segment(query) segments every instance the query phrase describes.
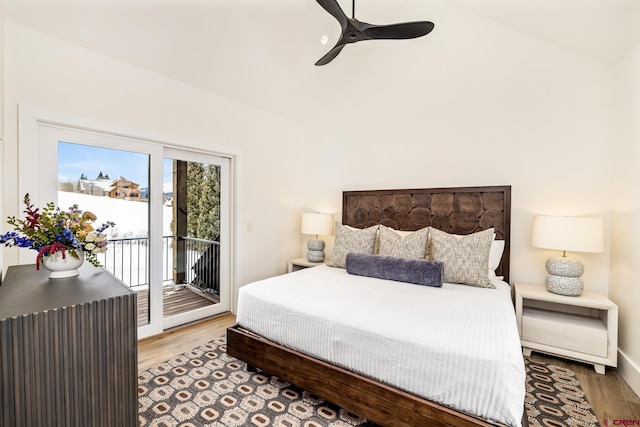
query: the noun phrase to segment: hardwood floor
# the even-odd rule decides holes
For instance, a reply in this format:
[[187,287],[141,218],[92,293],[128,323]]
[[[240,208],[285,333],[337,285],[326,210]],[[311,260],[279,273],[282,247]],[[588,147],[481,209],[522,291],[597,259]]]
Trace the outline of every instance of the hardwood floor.
[[[596,374],[592,366],[568,361],[563,359],[546,356],[534,353],[531,358],[571,369],[575,372],[600,423],[607,419],[616,420],[640,420],[640,399],[618,374],[615,369],[607,368],[606,375]],[[138,367],[140,371],[178,355],[224,334],[227,327],[235,324],[235,316],[231,314],[224,314],[215,317],[170,330],[162,334],[139,341],[138,350]]]
[[223,314],[172,329],[161,334],[146,338],[139,341],[138,346],[138,370],[142,371],[198,346],[207,343],[213,339],[226,334],[227,327],[235,324],[235,316],[232,314]]

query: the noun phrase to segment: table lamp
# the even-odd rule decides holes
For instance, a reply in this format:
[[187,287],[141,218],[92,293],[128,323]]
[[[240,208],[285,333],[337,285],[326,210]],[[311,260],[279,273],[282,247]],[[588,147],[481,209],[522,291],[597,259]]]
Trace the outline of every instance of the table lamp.
[[324,251],[325,247],[325,242],[318,239],[318,235],[329,235],[333,233],[333,224],[334,218],[332,214],[312,213],[304,213],[302,217],[302,223],[301,230],[302,234],[315,235],[315,238],[308,241],[307,244],[307,260],[310,262],[320,262],[324,261],[325,255]]
[[545,267],[548,274],[545,280],[546,288],[550,292],[562,295],[577,296],[581,294],[584,286],[581,277],[584,272],[584,265],[578,260],[566,256],[566,251],[587,252],[603,252],[603,223],[602,218],[554,216],[536,216],[533,221],[532,236],[532,246],[539,248],[562,250],[564,254],[560,257],[554,257],[546,260]]

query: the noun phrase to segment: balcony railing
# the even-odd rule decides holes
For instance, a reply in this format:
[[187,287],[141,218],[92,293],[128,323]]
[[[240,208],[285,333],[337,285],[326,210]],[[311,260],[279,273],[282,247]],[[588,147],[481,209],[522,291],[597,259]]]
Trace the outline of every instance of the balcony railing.
[[[185,254],[177,259],[184,259],[184,265],[177,269],[174,268],[174,259],[173,248],[176,243],[175,236],[163,236],[162,242],[163,250],[163,283],[168,284],[180,284],[185,283],[198,288],[205,292],[219,295],[220,284],[219,273],[220,259],[219,242],[188,237],[180,237],[179,241],[184,241],[185,245],[179,245]],[[149,238],[124,238],[122,239],[109,239],[107,252],[98,256],[99,260],[106,269],[130,287],[149,286]],[[176,283],[176,271],[184,271],[184,280],[178,280],[182,283]]]
[[185,263],[187,268],[185,269],[186,275],[186,282],[206,292],[220,296],[220,246],[219,242],[202,239],[187,237],[179,237],[186,242],[186,252]]

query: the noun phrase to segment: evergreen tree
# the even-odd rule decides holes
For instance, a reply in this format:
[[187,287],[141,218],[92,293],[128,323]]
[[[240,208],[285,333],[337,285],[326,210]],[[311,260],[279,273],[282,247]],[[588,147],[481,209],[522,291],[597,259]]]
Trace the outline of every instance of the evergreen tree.
[[220,167],[213,165],[206,165],[204,172],[204,178],[201,182],[201,187],[199,203],[199,213],[197,223],[197,233],[199,238],[215,241],[219,241],[220,227]]
[[202,185],[201,185],[204,178],[204,164],[193,162],[187,162],[187,235],[190,237],[198,237],[198,218],[200,214],[200,205],[199,201],[201,197]]
[[220,169],[218,166],[192,162],[187,162],[187,226],[188,236],[215,241],[219,241],[220,229]]

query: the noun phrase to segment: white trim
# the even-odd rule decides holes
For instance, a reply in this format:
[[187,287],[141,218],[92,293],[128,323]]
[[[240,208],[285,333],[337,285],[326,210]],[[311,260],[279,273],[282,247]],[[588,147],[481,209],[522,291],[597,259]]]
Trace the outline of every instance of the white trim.
[[[206,142],[124,126],[23,105],[18,105],[18,198],[15,202],[17,206],[21,205],[24,194],[30,193],[32,202],[36,205],[42,204],[37,170],[34,174],[34,153],[40,153],[39,140],[39,129],[41,125],[52,127],[63,127],[69,129],[112,136],[118,138],[131,139],[163,147],[218,156],[229,159],[231,183],[229,202],[230,212],[230,235],[229,241],[231,257],[230,264],[230,310],[235,312],[237,294],[240,282],[239,257],[240,252],[238,224],[242,223],[237,216],[240,212],[239,207],[241,151],[232,147]],[[160,332],[153,330],[143,335],[150,335]],[[152,167],[151,175],[162,174],[161,170],[155,173]],[[144,329],[140,329],[141,335]]]
[[624,379],[637,395],[640,395],[640,369],[624,352],[619,349],[618,352],[619,356],[617,369],[620,376]]
[[232,240],[233,242],[233,260],[231,271],[231,297],[230,302],[231,312],[237,314],[237,299],[240,287],[243,282],[240,266],[241,254],[243,250],[243,239],[239,239],[240,224],[244,224],[244,219],[243,210],[238,208],[241,204],[241,195],[244,194],[243,187],[243,183],[240,172],[243,168],[243,156],[236,154],[233,158],[230,167],[230,171],[232,178],[232,187],[230,190],[230,204],[232,207],[230,222],[230,228],[233,232]]
[[[32,130],[30,137],[37,135],[37,127],[34,128],[35,122],[40,122],[93,132],[125,138],[130,138],[161,144],[165,147],[183,149],[189,151],[206,153],[224,157],[233,158],[240,155],[241,151],[233,147],[208,143],[178,136],[154,132],[96,120],[22,105],[18,105],[19,123],[19,138],[28,128]],[[205,145],[207,150],[197,148]],[[20,145],[24,141],[20,140]]]
[[[142,338],[163,332],[163,311],[162,276],[163,263],[162,258],[162,244],[150,244],[149,253],[149,281],[150,285],[149,294],[149,310],[150,316],[148,325],[138,326],[138,337]],[[153,188],[162,188],[163,182],[163,170],[162,145],[157,145],[159,153],[150,156],[149,173],[149,186],[151,190],[149,197],[149,242],[162,242],[162,205],[163,201],[161,197],[156,197],[152,194]]]

